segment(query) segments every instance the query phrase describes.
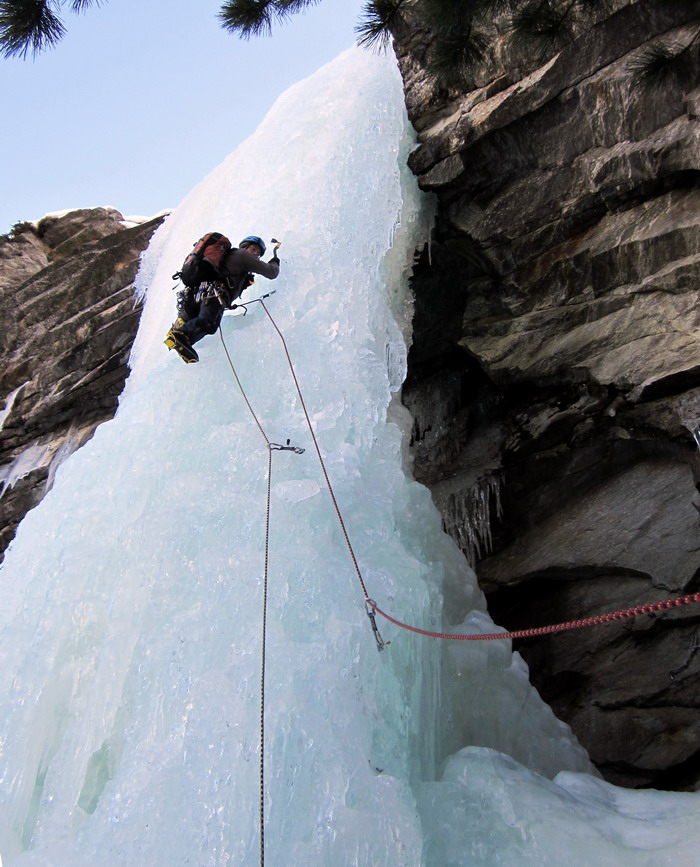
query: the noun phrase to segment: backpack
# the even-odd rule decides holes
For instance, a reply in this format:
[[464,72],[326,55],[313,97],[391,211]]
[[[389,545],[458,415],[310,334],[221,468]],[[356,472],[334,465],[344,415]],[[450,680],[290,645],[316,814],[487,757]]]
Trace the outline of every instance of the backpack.
[[225,276],[220,269],[223,259],[232,248],[230,240],[222,234],[217,232],[211,232],[206,234],[196,242],[192,251],[186,258],[180,271],[173,275],[173,279],[179,279],[186,287],[195,289],[203,282],[225,282]]

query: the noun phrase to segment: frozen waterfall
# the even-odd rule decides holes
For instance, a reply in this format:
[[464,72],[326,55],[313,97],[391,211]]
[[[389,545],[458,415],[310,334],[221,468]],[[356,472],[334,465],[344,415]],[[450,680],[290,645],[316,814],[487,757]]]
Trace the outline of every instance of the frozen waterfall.
[[[442,526],[428,492],[406,475],[406,414],[395,397],[403,377],[411,312],[408,280],[414,249],[427,241],[432,211],[404,164],[413,142],[394,60],[352,49],[280,98],[256,133],[195,189],[159,230],[144,257],[139,279],[147,301],[118,415],[59,468],[53,490],[24,520],[2,568],[0,855],[10,867],[197,867],[259,864],[259,682],[267,450],[235,383],[218,335],[199,343],[201,364],[185,365],[161,343],[175,310],[171,276],[196,238],[212,229],[236,239],[251,232],[282,239],[282,273],[273,284],[259,278],[247,296],[277,290],[267,303],[286,340],[369,593],[391,614],[425,628],[494,631],[472,574]],[[696,863],[700,823],[699,795],[620,791],[593,776],[585,753],[528,684],[526,667],[506,642],[441,643],[378,623],[390,646],[377,653],[357,580],[315,454],[279,339],[258,303],[245,315],[226,315],[222,332],[250,401],[271,439],[305,447],[304,455],[278,451],[273,457],[267,653],[265,823],[266,863],[296,867],[499,865],[647,865]],[[443,592],[464,621],[455,627],[442,623]]]

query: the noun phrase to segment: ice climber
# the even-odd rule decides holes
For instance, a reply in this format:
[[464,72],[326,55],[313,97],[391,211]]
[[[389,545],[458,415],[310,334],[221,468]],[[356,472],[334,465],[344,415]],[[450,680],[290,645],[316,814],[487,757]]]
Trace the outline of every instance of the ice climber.
[[258,236],[251,235],[244,238],[237,248],[232,248],[224,255],[218,268],[216,279],[183,289],[177,295],[177,317],[166,337],[165,342],[169,349],[175,349],[185,362],[195,362],[200,360],[192,345],[207,335],[216,333],[226,308],[230,308],[252,282],[254,274],[259,274],[269,279],[274,279],[279,275],[280,261],[277,255],[278,244],[274,247],[273,255],[268,262],[260,261],[266,250],[265,242]]

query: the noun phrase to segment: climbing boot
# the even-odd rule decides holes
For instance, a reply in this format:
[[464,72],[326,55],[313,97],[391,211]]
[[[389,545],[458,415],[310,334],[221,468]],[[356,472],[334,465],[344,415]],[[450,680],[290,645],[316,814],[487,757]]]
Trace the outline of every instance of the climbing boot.
[[[164,342],[168,349],[174,349],[183,360],[187,363],[194,363],[199,361],[199,357],[197,353],[191,345],[189,338],[182,332],[174,327],[172,327],[167,334]],[[176,320],[176,324],[182,320]]]

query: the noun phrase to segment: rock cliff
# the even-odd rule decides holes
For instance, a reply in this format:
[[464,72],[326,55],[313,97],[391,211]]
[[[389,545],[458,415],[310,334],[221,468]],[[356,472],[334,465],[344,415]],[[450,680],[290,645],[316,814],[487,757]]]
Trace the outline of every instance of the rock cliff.
[[9,236],[0,236],[0,305],[4,313],[0,342],[3,361],[0,384],[0,557],[13,537],[19,521],[46,493],[62,460],[90,438],[96,426],[114,415],[127,371],[127,360],[141,311],[132,289],[141,254],[162,217],[129,227],[117,210],[98,208],[72,211],[61,216],[48,216],[36,223],[20,223]]
[[[410,115],[420,142],[409,160],[422,188],[437,195],[438,216],[431,250],[423,256],[415,272],[416,313],[404,401],[414,417],[413,451],[415,476],[430,487],[448,529],[476,568],[495,621],[511,629],[571,620],[696,590],[700,582],[700,525],[697,494],[700,409],[700,338],[696,298],[700,283],[700,45],[690,48],[694,79],[650,91],[633,85],[629,64],[636,51],[660,35],[689,42],[699,21],[690,5],[641,1],[616,3],[557,53],[542,59],[514,47],[496,25],[490,55],[467,91],[448,91],[432,82],[424,66],[431,39],[416,23],[409,38],[396,44]],[[700,613],[696,606],[670,616],[649,617],[519,643],[535,684],[558,715],[570,724],[606,778],[622,785],[693,789],[700,781],[700,658],[697,635]],[[455,606],[450,615],[458,623],[464,613]]]

